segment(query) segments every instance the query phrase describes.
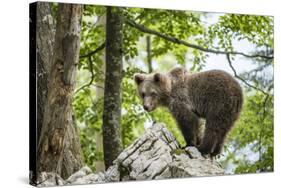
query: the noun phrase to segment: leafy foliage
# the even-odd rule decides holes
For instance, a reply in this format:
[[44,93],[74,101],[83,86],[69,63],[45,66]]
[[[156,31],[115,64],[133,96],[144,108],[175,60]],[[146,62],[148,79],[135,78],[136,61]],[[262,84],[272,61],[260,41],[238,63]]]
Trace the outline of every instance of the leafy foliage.
[[272,171],[273,169],[273,103],[270,101],[273,100],[272,96],[264,97],[262,94],[258,93],[254,95],[250,95],[246,97],[246,102],[240,119],[236,126],[232,132],[229,139],[229,143],[232,145],[232,149],[226,152],[226,159],[223,160],[225,166],[230,162],[238,167],[233,171],[236,173],[243,173],[247,172],[252,173],[257,172]]
[[[217,40],[219,47],[228,50],[233,50],[233,44],[234,40],[241,41],[246,40],[254,44],[258,47],[264,47],[268,46],[273,48],[273,17],[265,16],[243,15],[227,14],[219,17],[218,23],[214,24],[209,27],[208,32],[209,43],[212,44]],[[217,47],[213,45],[212,47]]]
[[[266,16],[238,15],[230,14],[205,14],[197,12],[135,8],[124,8],[124,18],[132,20],[158,32],[208,48],[223,50],[235,50],[235,43],[246,41],[252,45],[251,53],[258,53],[268,55],[273,55],[273,18]],[[245,101],[244,107],[237,125],[230,134],[223,155],[220,160],[225,168],[232,173],[240,173],[273,171],[273,61],[257,58],[252,60],[253,70],[245,72],[239,72],[239,76],[253,85],[265,91],[268,95],[262,93],[241,83],[244,89]],[[136,88],[133,78],[135,72],[148,72],[146,45],[144,38],[148,35],[125,23],[123,32],[124,36],[123,42],[124,62],[122,90],[122,140],[125,148],[143,133],[146,127],[151,126],[153,121],[163,121],[182,144],[186,144],[173,118],[166,108],[160,108],[149,114],[143,110],[141,103],[137,95]],[[105,64],[104,49],[94,54],[84,58],[80,58],[77,85],[77,90],[73,104],[75,115],[80,132],[81,141],[85,162],[95,170],[98,161],[103,161],[102,144],[101,140],[103,107],[103,89]],[[155,36],[151,36],[152,62],[153,68],[162,71],[166,71],[175,66],[188,66],[191,72],[197,72],[203,69],[208,63],[208,54],[182,45],[175,44]],[[106,7],[100,6],[84,5],[80,55],[86,55],[98,48],[105,40],[105,15]],[[83,86],[89,83],[89,85],[78,91]]]

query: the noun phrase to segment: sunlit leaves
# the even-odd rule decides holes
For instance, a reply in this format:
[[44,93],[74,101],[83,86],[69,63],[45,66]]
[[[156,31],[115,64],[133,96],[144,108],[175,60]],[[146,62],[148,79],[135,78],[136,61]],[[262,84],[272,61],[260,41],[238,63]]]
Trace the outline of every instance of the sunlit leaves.
[[209,27],[209,37],[213,39],[217,39],[219,46],[225,49],[231,49],[232,45],[231,42],[233,38],[239,41],[244,39],[249,41],[254,44],[258,46],[269,46],[273,49],[273,17],[265,16],[243,15],[226,14],[219,18],[219,22]]

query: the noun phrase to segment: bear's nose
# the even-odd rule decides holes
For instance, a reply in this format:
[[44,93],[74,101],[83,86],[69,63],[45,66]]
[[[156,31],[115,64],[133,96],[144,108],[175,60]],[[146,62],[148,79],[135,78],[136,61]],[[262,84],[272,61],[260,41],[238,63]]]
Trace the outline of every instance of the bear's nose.
[[149,109],[149,107],[145,105],[143,107],[147,112]]

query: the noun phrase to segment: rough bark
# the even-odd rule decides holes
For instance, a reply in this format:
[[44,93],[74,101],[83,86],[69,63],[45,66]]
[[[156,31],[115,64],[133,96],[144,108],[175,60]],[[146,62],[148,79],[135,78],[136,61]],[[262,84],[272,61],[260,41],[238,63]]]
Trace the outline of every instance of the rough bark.
[[158,179],[179,178],[209,176],[223,175],[225,174],[219,163],[214,160],[203,157],[195,147],[188,147],[184,149],[180,149],[179,143],[168,129],[166,129],[164,124],[157,123],[148,129],[146,133],[138,139],[121,153],[107,170],[106,172],[95,174],[86,166],[72,175],[68,179],[63,180],[55,174],[48,174],[44,173],[40,176],[44,183],[40,185],[54,185],[54,180],[57,179],[58,183],[65,185],[68,184],[82,184],[106,182],[131,181],[132,180],[147,180]]
[[[36,50],[37,62],[36,70],[37,84],[37,135],[40,135],[43,122],[44,109],[46,103],[48,90],[47,85],[51,67],[52,63],[53,52],[53,48],[55,36],[54,27],[54,22],[53,18],[51,14],[51,10],[50,3],[44,2],[38,2],[37,5],[36,34],[36,44],[37,52]],[[37,143],[39,140],[39,136],[37,136]]]
[[80,36],[82,12],[82,5],[66,4],[59,4],[55,38],[53,61],[48,86],[47,102],[44,114],[43,125],[39,142],[38,155],[37,172],[39,173],[44,171],[49,172],[55,172],[65,179],[74,172],[81,168],[83,164],[79,139],[73,120],[72,101],[79,56],[80,44]]
[[120,128],[121,126],[121,93],[122,71],[122,44],[123,36],[122,31],[123,23],[123,19],[120,13],[122,9],[118,8],[108,7],[106,17],[106,73],[104,95],[104,102],[103,125],[103,135],[104,157],[105,167],[108,168],[120,153],[122,151],[121,132]]

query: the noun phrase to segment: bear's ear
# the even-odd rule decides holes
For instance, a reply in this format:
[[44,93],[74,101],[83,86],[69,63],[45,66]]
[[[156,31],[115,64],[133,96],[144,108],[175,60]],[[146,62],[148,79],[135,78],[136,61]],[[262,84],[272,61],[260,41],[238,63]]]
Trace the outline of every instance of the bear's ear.
[[134,77],[135,82],[139,85],[141,83],[145,80],[145,75],[141,74],[135,74]]
[[167,92],[170,92],[171,90],[171,80],[167,75],[159,73],[157,73],[153,76],[153,80],[157,83],[159,83],[160,87]]
[[165,81],[165,75],[164,75],[160,73],[156,73],[153,78],[155,82],[161,82]]

